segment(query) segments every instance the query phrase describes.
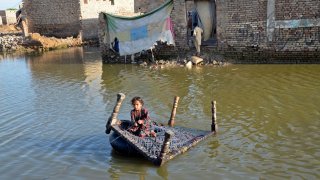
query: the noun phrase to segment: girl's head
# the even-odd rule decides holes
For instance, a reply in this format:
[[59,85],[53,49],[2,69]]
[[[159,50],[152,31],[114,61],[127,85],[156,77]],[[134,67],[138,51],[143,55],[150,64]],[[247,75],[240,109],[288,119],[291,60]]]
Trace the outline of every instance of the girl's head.
[[132,106],[133,106],[135,110],[141,110],[141,109],[144,104],[143,100],[139,97],[135,97],[131,100]]

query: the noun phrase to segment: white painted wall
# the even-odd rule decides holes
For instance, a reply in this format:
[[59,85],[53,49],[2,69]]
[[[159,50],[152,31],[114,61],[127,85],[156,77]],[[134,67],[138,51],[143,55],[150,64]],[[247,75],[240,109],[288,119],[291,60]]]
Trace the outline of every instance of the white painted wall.
[[126,15],[130,16],[134,15],[134,0],[113,0],[114,4],[112,6],[112,1],[110,0],[87,0],[88,4],[84,4],[85,0],[80,0],[81,13],[82,19],[98,18],[99,13],[102,12],[107,12],[112,14],[121,15]]
[[[96,39],[98,36],[98,21],[99,13],[102,12],[106,12],[112,14],[126,16],[132,16],[136,15],[134,12],[134,4],[135,0],[87,0],[80,0],[80,4],[81,14],[80,16],[81,24],[83,31],[83,38],[86,39]],[[85,5],[85,1],[88,3],[86,4]],[[113,4],[111,3],[114,2]]]

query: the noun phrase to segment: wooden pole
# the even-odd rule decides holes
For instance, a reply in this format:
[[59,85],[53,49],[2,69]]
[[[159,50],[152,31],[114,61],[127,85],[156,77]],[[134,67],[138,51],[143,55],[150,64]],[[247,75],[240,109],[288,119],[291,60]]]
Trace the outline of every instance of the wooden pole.
[[174,123],[175,114],[176,116],[176,111],[178,104],[179,98],[180,97],[176,96],[175,97],[172,110],[170,120],[168,121],[168,125],[171,127],[173,127],[175,122]]
[[106,134],[109,134],[111,130],[111,126],[115,124],[116,124],[117,120],[118,113],[120,109],[122,103],[125,98],[125,95],[123,93],[119,93],[118,95],[117,93],[117,102],[114,108],[111,116],[110,116],[106,125]]
[[174,133],[171,131],[169,130],[165,132],[165,136],[164,141],[162,146],[161,151],[158,158],[157,157],[157,161],[156,164],[158,165],[162,165],[164,161],[163,161],[166,155],[170,152],[170,147],[169,149],[171,140],[172,136],[173,138]]
[[213,101],[211,102],[212,106],[212,118],[211,131],[214,131],[216,134],[218,130],[218,126],[216,116],[216,101]]

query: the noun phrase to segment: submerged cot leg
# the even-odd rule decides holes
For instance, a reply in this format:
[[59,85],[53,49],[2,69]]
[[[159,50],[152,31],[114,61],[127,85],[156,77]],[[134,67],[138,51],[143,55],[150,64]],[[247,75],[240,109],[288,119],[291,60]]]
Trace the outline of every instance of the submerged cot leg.
[[111,116],[110,116],[106,125],[106,134],[109,134],[111,130],[111,126],[115,124],[117,120],[118,113],[120,109],[122,102],[125,98],[125,95],[123,93],[119,93],[118,95],[117,93],[117,102],[113,110],[113,112]]
[[165,162],[164,160],[166,155],[169,153],[170,149],[169,150],[171,139],[172,138],[174,134],[171,130],[165,132],[165,136],[164,141],[162,146],[161,151],[157,160],[155,163],[155,164],[160,166],[161,165]]
[[168,122],[168,125],[171,127],[173,127],[175,122],[174,123],[175,114],[176,116],[176,111],[178,104],[179,98],[177,95],[174,100],[173,106],[170,119]]
[[213,101],[211,102],[212,106],[212,118],[211,131],[214,131],[216,134],[218,130],[218,125],[216,119],[216,101]]

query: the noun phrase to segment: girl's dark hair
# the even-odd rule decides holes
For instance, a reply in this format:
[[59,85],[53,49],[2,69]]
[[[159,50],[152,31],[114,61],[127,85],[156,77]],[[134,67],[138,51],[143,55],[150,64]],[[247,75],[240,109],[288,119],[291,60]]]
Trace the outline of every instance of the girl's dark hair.
[[140,105],[144,105],[144,100],[143,102],[142,98],[137,96],[137,97],[132,98],[131,102],[133,105],[135,101],[138,101],[142,104]]

